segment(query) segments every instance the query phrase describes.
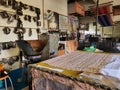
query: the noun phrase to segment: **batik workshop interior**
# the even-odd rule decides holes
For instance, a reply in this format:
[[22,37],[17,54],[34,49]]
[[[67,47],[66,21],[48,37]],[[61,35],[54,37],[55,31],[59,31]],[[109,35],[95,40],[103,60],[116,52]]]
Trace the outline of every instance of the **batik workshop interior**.
[[120,0],[0,0],[0,90],[120,90]]

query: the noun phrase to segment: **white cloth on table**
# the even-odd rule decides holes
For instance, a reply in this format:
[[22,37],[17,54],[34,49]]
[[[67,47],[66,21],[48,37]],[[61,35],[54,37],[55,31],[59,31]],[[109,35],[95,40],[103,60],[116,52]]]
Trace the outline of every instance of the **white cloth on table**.
[[101,72],[102,74],[114,77],[119,79],[120,81],[120,56],[114,55],[112,58],[111,63],[110,63],[105,66],[106,67],[102,69]]

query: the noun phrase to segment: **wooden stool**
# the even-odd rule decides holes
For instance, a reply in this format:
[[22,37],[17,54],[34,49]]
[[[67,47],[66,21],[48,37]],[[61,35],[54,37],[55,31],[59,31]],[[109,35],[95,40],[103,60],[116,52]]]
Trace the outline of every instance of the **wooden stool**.
[[8,78],[11,84],[12,90],[14,90],[13,85],[11,78],[7,75],[8,76],[1,77],[0,80],[4,80],[5,82],[5,90],[8,90],[7,83],[6,79]]

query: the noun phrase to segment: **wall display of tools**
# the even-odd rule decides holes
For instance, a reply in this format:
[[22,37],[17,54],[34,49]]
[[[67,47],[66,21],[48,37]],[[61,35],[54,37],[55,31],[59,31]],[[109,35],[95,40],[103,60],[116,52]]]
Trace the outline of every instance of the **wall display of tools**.
[[17,56],[12,56],[14,57],[4,58],[0,58],[0,59],[2,62],[2,63],[10,65],[12,65],[19,60],[19,57]]
[[[0,26],[1,27],[2,27],[2,30],[5,35],[10,35],[8,34],[13,33],[18,34],[17,29],[17,27],[6,26]],[[32,30],[36,29],[35,30],[37,31],[39,29],[39,33],[41,33],[39,28],[34,28],[25,27],[20,29],[24,29],[19,31],[20,32],[23,34],[25,34],[27,29],[30,30],[28,32],[28,36],[31,37],[32,35]],[[12,33],[12,29],[13,27],[13,31]]]
[[8,42],[4,42],[0,43],[1,45],[1,50],[6,50],[12,48],[16,48],[16,43],[14,41],[10,41]]
[[[41,12],[39,8],[29,5],[25,4],[22,2],[21,1],[19,2],[15,0],[0,0],[0,5],[5,7],[6,8],[12,8],[10,9],[14,10],[14,12],[10,11],[7,11],[0,9],[0,15],[2,18],[3,19],[7,19],[7,24],[11,24],[15,19],[17,22],[17,23],[16,27],[4,26],[0,26],[1,27],[3,27],[3,33],[7,35],[10,34],[11,30],[10,28],[14,28],[14,33],[18,35],[18,39],[23,39],[23,34],[25,33],[26,29],[27,28],[29,28],[30,32],[29,31],[29,36],[33,35],[32,34],[31,28],[32,29],[31,27],[24,27],[23,26],[23,22],[21,18],[23,18],[24,21],[27,21],[31,23],[32,21],[36,23],[37,28],[33,28],[35,29],[38,29],[39,26],[41,26],[40,16]],[[27,15],[23,13],[24,10],[28,10],[35,13],[35,16]]]
[[11,41],[7,42],[0,42],[0,55],[2,50],[7,50],[12,48],[16,48],[16,43],[14,41]]

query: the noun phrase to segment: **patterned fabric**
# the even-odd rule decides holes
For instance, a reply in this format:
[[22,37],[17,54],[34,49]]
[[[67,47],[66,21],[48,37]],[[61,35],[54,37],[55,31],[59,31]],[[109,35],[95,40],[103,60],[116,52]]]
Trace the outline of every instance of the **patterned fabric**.
[[35,73],[32,73],[33,81],[32,86],[32,90],[102,90],[104,89],[100,89],[98,86],[97,88],[89,85],[87,83],[83,83],[76,81],[71,80],[66,78],[57,76],[52,74],[46,73],[36,69],[32,68],[31,70],[33,70],[31,71]]
[[[43,62],[49,65],[61,68],[64,68],[69,70],[80,71],[86,71],[93,72],[93,68],[94,69],[94,73],[97,72],[98,74],[98,71],[112,60],[112,56],[115,54],[108,54],[98,53],[84,52],[77,51],[70,53],[59,57],[53,58],[45,61]],[[38,64],[39,66],[39,63]]]
[[[31,72],[32,70],[33,84],[33,90],[59,90],[59,89],[53,89],[53,86],[55,86],[55,88],[62,87],[60,86],[64,87],[60,89],[60,90],[106,90],[111,87],[111,89],[109,90],[113,90],[113,88],[116,88],[117,82],[114,82],[115,79],[111,78],[112,77],[107,77],[103,75],[100,73],[101,69],[105,67],[108,63],[115,61],[112,57],[116,55],[120,56],[120,54],[116,54],[100,53],[95,53],[79,51],[74,51],[76,52],[69,53],[65,55],[64,55],[54,58],[38,63],[34,65],[30,65],[32,66]],[[76,80],[77,79],[82,79],[83,81],[84,82],[80,82]],[[101,86],[104,87],[104,84],[106,89],[101,89]],[[97,86],[94,87],[95,84],[93,83],[97,83]],[[67,76],[70,78],[63,77],[66,76]],[[92,81],[92,84],[88,83]],[[59,76],[59,75],[63,75],[63,76]],[[46,70],[47,72],[43,71]],[[58,75],[54,74],[57,73]],[[71,79],[74,78],[76,78],[75,79]],[[106,88],[107,85],[108,88]],[[38,88],[42,87],[41,88],[41,89]],[[98,85],[99,83],[99,87]]]

